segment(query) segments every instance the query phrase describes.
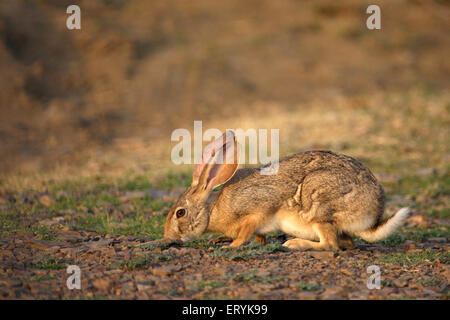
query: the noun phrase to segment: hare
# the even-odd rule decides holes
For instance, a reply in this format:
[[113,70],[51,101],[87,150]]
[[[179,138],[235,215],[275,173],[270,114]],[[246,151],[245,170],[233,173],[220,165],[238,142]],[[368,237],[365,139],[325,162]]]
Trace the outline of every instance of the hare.
[[[369,169],[351,157],[327,151],[309,151],[296,154],[280,159],[277,174],[262,175],[261,170],[265,167],[238,169],[238,154],[239,146],[232,131],[227,131],[223,136],[213,142],[204,149],[201,163],[195,166],[192,183],[174,204],[168,214],[165,225],[164,238],[186,240],[198,237],[205,232],[221,233],[233,239],[229,247],[237,247],[243,245],[255,234],[255,241],[265,244],[265,234],[276,231],[281,231],[295,237],[282,244],[288,248],[302,250],[336,250],[343,248],[353,247],[352,236],[358,236],[370,243],[388,237],[403,223],[409,213],[409,208],[403,208],[388,218],[383,218],[385,203],[384,190]],[[214,188],[223,184],[221,191],[213,192]]]

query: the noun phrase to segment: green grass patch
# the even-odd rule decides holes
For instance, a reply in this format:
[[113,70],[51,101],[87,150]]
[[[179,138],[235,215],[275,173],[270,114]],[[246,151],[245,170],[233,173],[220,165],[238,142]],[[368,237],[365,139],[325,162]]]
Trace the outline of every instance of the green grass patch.
[[232,274],[228,273],[224,276],[232,281],[251,284],[271,284],[281,280],[281,278],[275,278],[263,276],[259,276],[257,272],[259,272],[256,270],[250,270],[250,271],[239,274]]
[[381,285],[384,287],[396,287],[393,280],[389,279],[384,279],[381,281]]
[[224,286],[225,284],[225,283],[221,281],[207,280],[203,280],[192,284],[189,286],[191,287],[202,290],[219,288]]
[[177,290],[179,289],[160,289],[159,292],[160,293],[169,297],[173,297],[180,296],[183,294]]
[[254,242],[250,244],[239,248],[220,248],[208,254],[212,257],[219,258],[225,258],[225,259],[238,261],[239,260],[246,260],[253,259],[261,255],[277,252],[285,252],[290,250],[277,242],[270,243],[263,246],[260,244]]
[[[403,243],[407,240],[411,240],[415,242],[425,242],[432,238],[450,238],[450,226],[446,225],[440,226],[435,226],[431,228],[424,228],[420,227],[408,229],[402,233],[395,233],[389,237],[385,239],[377,242],[385,245],[383,246],[395,247]],[[355,238],[360,242],[366,242],[360,238]]]
[[430,276],[423,279],[419,279],[417,282],[421,285],[425,287],[434,287],[438,286],[445,281],[439,276],[433,275],[434,276]]
[[9,236],[24,232],[26,231],[26,226],[24,222],[24,219],[19,213],[15,212],[9,212],[5,213],[0,213],[0,237],[5,238]]
[[109,269],[123,268],[129,270],[134,270],[140,268],[146,267],[159,262],[164,261],[168,261],[174,258],[169,254],[160,253],[156,252],[152,252],[154,253],[148,254],[140,255],[134,258],[123,261],[117,262],[112,263],[109,267]]
[[449,238],[450,236],[450,226],[448,225],[442,225],[444,226],[439,226],[431,228],[414,228],[413,230],[409,230],[406,234],[406,239],[423,242],[431,238],[443,238],[441,237]]
[[385,246],[394,247],[399,245],[405,242],[406,240],[406,236],[398,233],[396,233],[394,234],[383,240],[382,240],[378,242],[382,244]]
[[427,211],[426,212],[425,211],[426,215],[438,218],[446,219],[450,219],[450,208],[448,207],[444,207],[442,208],[431,208]]
[[132,176],[131,175],[123,178],[118,181],[117,186],[119,190],[135,191],[140,190],[146,190],[152,188],[152,185],[148,176],[144,175],[140,175]]
[[101,234],[124,235],[134,236],[140,238],[145,238],[143,237],[154,239],[162,238],[166,216],[163,214],[156,214],[149,218],[145,217],[140,210],[134,214],[128,215],[123,219],[111,218],[110,214],[106,212],[92,216],[87,214],[83,216],[73,218],[68,222],[69,228],[76,230],[81,230],[95,232]]
[[158,242],[154,242],[152,243],[148,243],[141,245],[136,246],[140,248],[142,248],[140,249],[151,251],[155,249],[158,249],[165,250],[171,247],[179,247],[185,245],[180,243]]
[[36,275],[23,279],[25,281],[30,281],[34,282],[45,281],[56,279],[57,278],[53,275]]
[[205,234],[200,237],[201,238],[190,240],[188,241],[183,243],[183,246],[188,247],[196,248],[205,250],[210,248],[214,248],[218,249],[221,248],[221,245],[217,244],[212,244],[208,243],[208,236],[209,235]]
[[66,263],[65,265],[64,260],[51,256],[52,257],[46,257],[36,262],[30,263],[27,267],[35,269],[52,270],[58,270],[65,269],[66,267]]
[[426,262],[432,262],[438,259],[444,263],[448,263],[450,260],[450,252],[443,252],[437,251],[430,249],[421,252],[413,253],[392,253],[381,255],[379,258],[380,261],[386,263],[393,263],[397,264],[411,266],[409,265],[414,265]]
[[321,287],[318,285],[310,283],[300,282],[296,284],[296,287],[302,290],[307,291],[315,291],[320,290]]
[[191,184],[192,180],[192,172],[190,172],[186,171],[178,174],[172,173],[174,172],[169,172],[165,178],[157,182],[155,186],[158,189],[171,190],[177,187],[186,187],[186,188]]
[[411,196],[415,198],[420,195],[434,199],[438,198],[439,196],[446,195],[450,195],[450,174],[447,170],[447,172],[439,174],[440,173],[435,173],[425,176],[412,175],[401,177],[397,182],[389,183],[384,183],[387,190],[392,193],[403,195],[407,195]]
[[51,227],[43,225],[37,225],[32,227],[31,226],[31,231],[35,236],[37,238],[41,240],[49,241],[53,241],[56,240],[55,230],[60,228],[56,226],[51,226]]

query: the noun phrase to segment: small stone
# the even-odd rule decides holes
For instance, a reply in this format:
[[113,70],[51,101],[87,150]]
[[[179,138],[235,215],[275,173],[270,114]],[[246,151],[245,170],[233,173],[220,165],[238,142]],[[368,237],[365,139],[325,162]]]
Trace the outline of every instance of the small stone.
[[56,245],[49,247],[45,250],[49,253],[54,253],[60,250],[61,247],[57,245]]
[[54,201],[51,197],[47,195],[44,195],[39,198],[40,205],[41,204],[46,207],[48,207],[52,205]]
[[134,290],[134,283],[131,281],[130,281],[123,283],[123,285],[121,286],[121,290],[126,291],[130,291]]
[[271,275],[270,271],[265,270],[261,269],[263,270],[258,270],[257,276],[258,275],[260,277],[269,277]]
[[353,274],[352,272],[346,269],[341,269],[340,271],[341,273],[349,276]]
[[145,291],[153,288],[154,286],[154,282],[146,282],[142,283],[137,283],[137,287],[138,291]]
[[41,250],[47,250],[50,246],[43,242],[34,240],[36,241],[25,241],[24,244],[34,249]]
[[315,259],[331,259],[335,257],[338,254],[332,251],[312,251],[307,253]]
[[22,285],[22,281],[14,279],[0,279],[0,285],[4,285],[8,287],[17,287]]
[[3,258],[7,258],[15,256],[14,255],[13,250],[2,250],[2,252],[1,253]]
[[82,239],[83,238],[79,233],[75,232],[65,232],[60,234],[55,238],[58,240],[68,242],[74,242],[72,243],[80,242]]
[[93,286],[99,290],[105,291],[108,290],[108,289],[110,285],[110,281],[107,279],[97,279],[93,281]]
[[126,216],[127,215],[134,212],[135,210],[135,208],[133,204],[131,203],[125,203],[119,206],[119,210],[123,212]]
[[331,300],[340,299],[346,298],[348,295],[344,287],[336,286],[334,287],[328,287],[321,295],[322,298],[325,299]]
[[174,269],[169,267],[158,267],[160,268],[156,268],[152,269],[152,274],[156,276],[167,276],[173,273]]
[[168,254],[172,255],[173,256],[177,256],[179,253],[179,249],[174,247],[172,247],[167,250]]
[[396,279],[393,281],[394,285],[398,288],[401,288],[406,287],[408,283],[407,280],[403,279]]
[[302,300],[313,300],[317,299],[317,295],[311,292],[306,291],[302,291],[298,293],[296,298]]
[[51,226],[59,223],[63,221],[64,219],[64,217],[56,217],[52,219],[48,219],[40,221],[39,224],[47,226]]
[[[94,249],[105,248],[109,246],[110,240],[105,239],[101,239],[96,241],[91,241],[86,244],[86,245],[92,249]],[[128,248],[128,246],[125,246],[124,245],[123,250],[127,250]]]
[[411,226],[425,227],[429,224],[426,221],[423,216],[419,215],[414,215],[416,216],[410,216],[407,220],[408,224]]

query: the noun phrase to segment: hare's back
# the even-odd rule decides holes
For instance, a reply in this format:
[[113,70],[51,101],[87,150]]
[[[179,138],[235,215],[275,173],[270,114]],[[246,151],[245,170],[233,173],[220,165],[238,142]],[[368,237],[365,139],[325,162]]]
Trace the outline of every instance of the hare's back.
[[312,202],[312,193],[315,192],[321,202],[335,201],[352,191],[358,194],[365,194],[370,197],[377,196],[382,190],[376,179],[368,169],[354,158],[328,151],[309,151],[296,154],[280,159],[278,173],[270,175],[261,175],[261,168],[254,169],[246,168],[238,170],[233,178],[224,185],[221,196],[222,202],[235,212],[239,214],[257,209],[261,211],[274,212],[282,206],[298,192],[300,186],[302,186],[301,194],[299,199],[308,202],[307,197]]
[[290,175],[291,177],[299,182],[303,181],[305,177],[314,172],[320,170],[338,174],[344,173],[349,176],[363,176],[372,182],[376,182],[376,179],[367,167],[366,167],[357,160],[349,156],[328,151],[323,151],[309,151],[292,155],[281,159],[278,174],[285,176]]

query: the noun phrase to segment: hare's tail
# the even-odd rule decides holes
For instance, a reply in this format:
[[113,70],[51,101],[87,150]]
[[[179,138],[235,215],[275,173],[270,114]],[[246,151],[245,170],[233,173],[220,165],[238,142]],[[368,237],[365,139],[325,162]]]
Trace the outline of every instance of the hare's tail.
[[405,220],[408,216],[410,212],[410,210],[407,206],[398,210],[395,214],[384,220],[371,229],[361,232],[357,235],[363,239],[369,242],[374,242],[386,238],[392,234],[395,230],[403,224]]

